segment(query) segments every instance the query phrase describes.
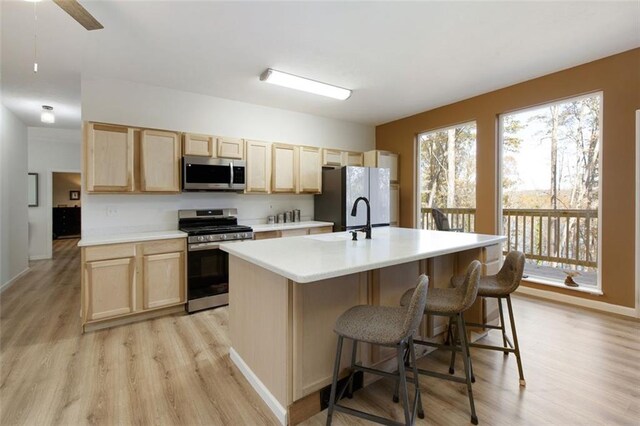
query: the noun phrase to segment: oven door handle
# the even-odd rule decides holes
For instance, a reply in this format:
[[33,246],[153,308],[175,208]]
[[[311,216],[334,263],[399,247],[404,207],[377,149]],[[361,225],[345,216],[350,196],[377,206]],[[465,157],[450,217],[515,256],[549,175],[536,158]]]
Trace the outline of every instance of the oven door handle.
[[188,246],[188,250],[189,252],[194,251],[200,251],[218,249],[220,244],[216,242],[217,243],[205,243],[189,244]]
[[233,162],[231,161],[229,162],[230,172],[230,180],[229,184],[230,188],[232,188],[234,183],[234,177]]

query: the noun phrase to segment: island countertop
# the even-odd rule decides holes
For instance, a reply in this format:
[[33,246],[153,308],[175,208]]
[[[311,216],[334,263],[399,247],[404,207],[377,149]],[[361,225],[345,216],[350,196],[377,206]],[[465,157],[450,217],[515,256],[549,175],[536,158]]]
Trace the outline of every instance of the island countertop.
[[363,233],[359,233],[357,241],[351,241],[351,233],[345,232],[253,241],[247,241],[223,244],[219,247],[230,254],[299,283],[307,283],[404,263],[490,245],[500,243],[506,240],[505,236],[423,230],[404,228],[382,227],[373,229],[371,240],[366,240]]

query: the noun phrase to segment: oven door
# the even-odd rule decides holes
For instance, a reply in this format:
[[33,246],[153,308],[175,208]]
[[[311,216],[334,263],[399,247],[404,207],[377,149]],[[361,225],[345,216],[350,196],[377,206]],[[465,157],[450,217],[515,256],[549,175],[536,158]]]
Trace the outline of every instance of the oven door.
[[220,249],[216,244],[207,243],[207,244],[190,244],[187,255],[187,294],[188,298],[187,311],[192,312],[228,304],[228,283],[229,279],[228,264],[228,254]]

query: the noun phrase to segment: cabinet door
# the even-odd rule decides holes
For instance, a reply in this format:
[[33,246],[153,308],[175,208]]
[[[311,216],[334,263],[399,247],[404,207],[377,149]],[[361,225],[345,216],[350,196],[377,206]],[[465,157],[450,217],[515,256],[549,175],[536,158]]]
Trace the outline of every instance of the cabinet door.
[[362,167],[364,164],[364,154],[357,152],[343,152],[342,165],[345,166],[357,166]]
[[174,252],[161,254],[145,255],[143,259],[143,309],[152,309],[181,303],[185,302],[184,272],[184,252]]
[[151,130],[143,130],[141,134],[140,156],[141,162],[141,190],[149,192],[179,192],[180,188],[180,147],[179,138],[176,133]]
[[317,227],[309,228],[309,234],[313,235],[315,234],[332,233],[333,231],[333,227],[331,226],[325,226],[321,227]]
[[271,144],[266,142],[246,141],[246,193],[271,193]]
[[398,182],[398,154],[388,152],[384,152],[380,151],[382,152],[378,152],[378,156],[377,167],[390,169],[390,182]]
[[343,152],[338,150],[328,149],[322,149],[322,166],[339,166],[343,165],[342,160]]
[[215,139],[211,136],[194,134],[186,133],[184,136],[184,155],[211,157],[215,157],[216,154],[215,149]]
[[134,162],[134,129],[118,126],[111,126],[89,123],[86,132],[86,161],[85,168],[87,192],[129,192],[134,190],[134,178],[133,174]]
[[279,144],[272,144],[272,192],[283,193],[294,193],[296,190],[296,175],[295,171],[296,153],[296,147],[291,145]]
[[389,220],[391,226],[399,226],[399,216],[400,204],[399,195],[400,197],[399,190],[399,185],[393,183],[390,187],[390,215]]
[[298,184],[297,193],[321,193],[322,181],[322,172],[321,153],[319,148],[313,147],[298,147]]
[[128,314],[134,311],[135,301],[134,291],[135,285],[135,263],[133,257],[117,259],[87,262],[85,268],[86,277],[85,281],[86,285],[85,293],[86,297],[85,304],[86,319],[89,321],[113,317]]
[[241,160],[244,159],[244,139],[221,137],[217,137],[217,155],[222,158],[239,159]]

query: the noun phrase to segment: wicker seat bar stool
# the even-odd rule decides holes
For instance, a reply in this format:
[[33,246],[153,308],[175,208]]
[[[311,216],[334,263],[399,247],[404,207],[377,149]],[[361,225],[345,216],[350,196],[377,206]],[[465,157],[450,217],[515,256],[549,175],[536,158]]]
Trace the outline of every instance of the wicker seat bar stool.
[[[489,298],[496,298],[498,302],[500,321],[500,325],[495,325],[474,323],[466,322],[467,326],[479,327],[489,329],[496,329],[501,330],[502,334],[503,346],[497,346],[474,343],[469,345],[474,348],[503,351],[506,356],[510,353],[515,353],[519,375],[519,382],[520,386],[526,386],[526,382],[524,377],[518,340],[510,295],[519,287],[524,270],[525,260],[525,255],[519,251],[512,251],[507,254],[503,265],[499,272],[495,275],[485,276],[481,277],[478,286],[478,296]],[[511,333],[513,337],[513,344],[506,333],[502,302],[506,298],[511,329]],[[464,279],[462,276],[452,277],[452,285],[455,287],[462,286]],[[453,372],[453,359],[451,369]]]
[[[427,298],[428,280],[427,275],[420,275],[416,288],[410,296],[406,307],[392,307],[361,305],[350,308],[337,319],[334,330],[338,336],[337,351],[334,369],[326,424],[331,425],[334,412],[337,411],[386,425],[413,425],[416,415],[424,418],[417,372],[414,369],[414,379],[408,380],[414,384],[415,390],[413,406],[409,406],[407,379],[404,368],[404,351],[409,351],[411,359],[415,361],[412,338],[420,322]],[[397,379],[401,386],[404,415],[404,423],[344,406],[339,403],[348,388],[351,395],[354,375],[359,371]],[[365,367],[356,363],[357,348],[359,341],[380,346],[395,347],[397,355],[398,372],[394,374],[381,370]],[[353,347],[351,361],[351,374],[339,392],[337,391],[343,342],[345,338],[353,340]]]
[[[472,389],[472,379],[473,375],[468,341],[463,313],[473,304],[476,298],[481,271],[481,263],[475,259],[468,267],[462,283],[458,287],[446,288],[430,288],[429,295],[423,314],[449,317],[451,322],[457,323],[459,332],[456,337],[450,336],[444,344],[419,340],[412,341],[417,345],[422,345],[452,351],[452,362],[457,351],[462,352],[465,377],[460,377],[418,368],[417,370],[419,374],[466,384],[471,414],[471,423],[478,424],[478,420],[476,412]],[[401,306],[406,306],[410,301],[412,290],[408,290],[402,297],[400,302]],[[396,390],[393,401],[397,402],[399,382],[396,382]],[[415,371],[415,358],[412,357],[409,365]],[[406,361],[410,360],[405,356]]]

